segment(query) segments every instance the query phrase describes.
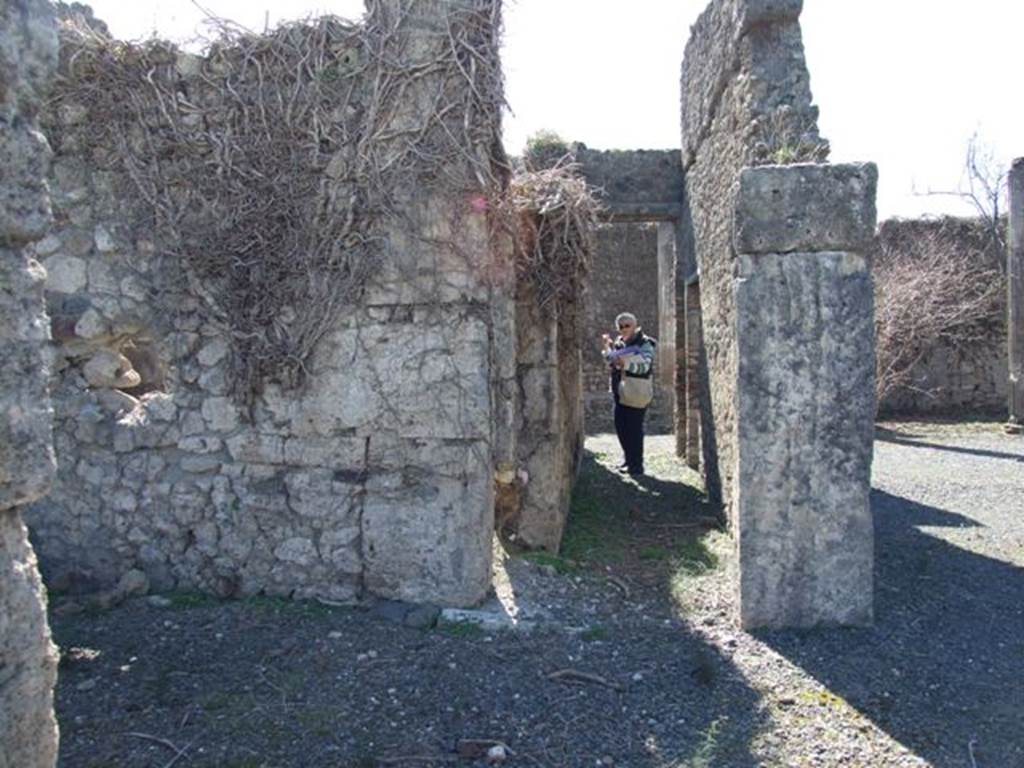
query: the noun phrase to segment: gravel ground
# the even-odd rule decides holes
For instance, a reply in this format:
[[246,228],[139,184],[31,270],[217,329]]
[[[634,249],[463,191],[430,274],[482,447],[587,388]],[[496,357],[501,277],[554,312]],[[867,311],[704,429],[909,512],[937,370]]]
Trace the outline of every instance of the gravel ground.
[[687,768],[762,766],[964,766],[970,768],[1024,768],[1024,438],[1000,435],[994,426],[886,424],[876,444],[874,505],[877,535],[876,626],[870,629],[746,634],[732,627],[731,546],[697,488],[696,478],[673,457],[671,436],[648,440],[648,477],[637,483],[613,471],[620,458],[612,436],[591,437],[562,557],[500,558],[499,594],[514,601],[534,630],[490,634],[466,624],[408,627],[408,607],[386,603],[350,609],[264,598],[225,602],[178,593],[158,607],[145,597],[102,612],[71,596],[52,599],[52,621],[63,655],[57,702],[62,731],[60,766],[100,768],[123,766],[250,768],[288,766],[483,766],[487,749],[501,743],[509,766],[641,766]]

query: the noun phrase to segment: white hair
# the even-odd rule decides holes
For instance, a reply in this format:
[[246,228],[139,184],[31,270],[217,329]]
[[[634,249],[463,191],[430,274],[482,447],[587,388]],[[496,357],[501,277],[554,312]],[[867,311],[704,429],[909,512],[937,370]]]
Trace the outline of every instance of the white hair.
[[636,316],[633,314],[628,312],[624,312],[617,315],[615,319],[615,323],[617,327],[622,321],[629,321],[635,326],[638,324]]

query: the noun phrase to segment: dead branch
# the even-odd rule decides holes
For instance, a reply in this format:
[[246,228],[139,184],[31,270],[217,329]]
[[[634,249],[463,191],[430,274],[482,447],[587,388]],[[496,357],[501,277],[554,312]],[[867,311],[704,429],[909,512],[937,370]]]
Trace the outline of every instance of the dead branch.
[[545,676],[547,679],[565,683],[583,683],[599,685],[621,692],[625,689],[622,685],[613,681],[609,681],[598,675],[568,668],[557,670]]
[[162,767],[165,768],[171,768],[186,752],[191,747],[191,742],[179,749],[175,744],[168,740],[163,738],[140,732],[129,732],[125,734],[128,737],[149,741],[155,743],[168,749],[175,753],[174,757]]

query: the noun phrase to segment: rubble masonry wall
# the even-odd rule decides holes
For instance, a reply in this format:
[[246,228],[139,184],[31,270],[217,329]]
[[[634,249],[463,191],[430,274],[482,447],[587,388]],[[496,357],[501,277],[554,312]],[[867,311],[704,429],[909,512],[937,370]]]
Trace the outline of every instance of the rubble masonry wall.
[[740,623],[745,627],[860,623],[871,621],[873,542],[868,500],[874,403],[871,283],[868,259],[875,221],[875,169],[872,165],[822,166],[828,147],[818,136],[799,28],[800,0],[714,0],[694,24],[682,67],[682,138],[687,197],[700,276],[703,347],[701,363],[701,432],[705,474],[711,498],[722,502],[737,540]]
[[[117,147],[90,145],[87,108],[65,101],[50,119],[56,154],[52,175],[57,226],[34,250],[50,272],[47,288],[58,363],[53,380],[59,472],[52,496],[34,505],[27,516],[50,580],[68,588],[108,587],[130,568],[143,570],[154,589],[190,588],[226,595],[265,593],[348,601],[368,595],[466,606],[482,598],[489,588],[495,465],[511,462],[512,418],[507,395],[514,387],[512,278],[508,255],[496,250],[481,184],[467,165],[448,168],[464,180],[458,195],[423,189],[399,191],[394,201],[405,227],[385,227],[383,265],[371,276],[358,302],[332,320],[306,366],[306,384],[296,391],[270,381],[246,410],[230,394],[228,365],[233,343],[203,309],[202,284],[182,279],[181,268],[167,260],[150,230],[124,218],[126,181],[102,159]],[[444,21],[455,3],[395,1],[374,6],[381,15],[406,14],[398,32],[402,66],[415,67],[448,43]],[[417,105],[437,84],[426,81],[402,103],[410,112],[395,114],[393,129],[400,132],[418,124]],[[183,55],[179,71],[194,100],[203,92],[203,62]],[[477,150],[485,154],[495,138],[484,126]]]
[[736,360],[733,284],[737,264],[732,246],[732,216],[740,169],[753,164],[757,155],[768,156],[787,147],[817,143],[817,108],[813,107],[798,21],[802,1],[714,0],[696,21],[685,51],[682,69],[682,148],[687,196],[699,270],[706,367],[701,369],[703,458],[710,496],[729,505],[735,470],[735,440]]
[[0,8],[0,149],[4,171],[0,183],[0,768],[52,768],[56,761],[58,734],[53,708],[53,691],[57,670],[57,655],[46,619],[46,595],[21,512],[50,489],[55,469],[51,429],[52,411],[47,390],[48,367],[45,346],[48,329],[43,300],[44,270],[27,254],[29,244],[43,236],[50,223],[50,207],[45,180],[50,151],[37,129],[36,117],[57,61],[57,36],[51,7],[40,0],[11,0]]

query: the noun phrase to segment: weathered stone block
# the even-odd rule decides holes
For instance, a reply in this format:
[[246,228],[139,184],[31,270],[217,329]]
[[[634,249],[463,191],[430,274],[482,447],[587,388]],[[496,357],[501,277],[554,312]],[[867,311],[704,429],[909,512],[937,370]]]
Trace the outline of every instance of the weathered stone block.
[[51,423],[53,414],[47,390],[48,368],[43,346],[48,336],[48,325],[43,307],[43,273],[37,264],[28,261],[21,253],[0,248],[0,389],[3,399],[0,409],[0,509],[26,504],[45,493],[53,479],[55,470]]
[[[413,602],[431,601],[452,606],[476,604],[489,589],[494,498],[489,458],[482,442],[453,445],[432,441],[403,441],[405,466],[376,472],[367,479],[362,521],[366,587],[377,595]],[[375,467],[387,465],[388,459],[396,465],[401,455],[382,445],[383,454],[377,454],[371,442],[371,461]]]
[[81,259],[73,256],[56,255],[50,258],[45,262],[47,273],[47,279],[46,290],[69,294],[80,292],[86,287],[87,281],[86,263]]
[[112,350],[100,349],[83,365],[83,373],[89,385],[98,388],[129,388],[137,386],[141,382],[141,377],[133,368],[129,359],[123,355]]
[[52,690],[56,680],[58,653],[52,642],[45,612],[46,594],[38,573],[35,556],[28,539],[28,532],[17,511],[0,508],[0,644],[3,651],[3,684],[0,688],[0,765],[21,768],[50,768],[55,764],[57,747],[57,725],[52,708]]
[[58,57],[52,6],[40,0],[9,0],[0,5],[0,307],[0,679],[0,765],[21,768],[52,768],[56,761],[57,733],[52,692],[56,677],[57,657],[46,620],[46,595],[38,573],[36,558],[21,518],[21,505],[39,498],[48,491],[55,472],[51,425],[52,413],[47,385],[49,356],[43,352],[50,328],[43,305],[44,270],[26,255],[28,243],[44,236],[52,221],[49,196],[45,179],[50,153],[44,138],[35,131],[35,117]]
[[784,253],[796,251],[867,251],[874,236],[876,218],[875,197],[877,182],[877,167],[871,163],[857,164],[797,164],[744,168],[739,174],[739,188],[735,206],[734,247],[737,253]]
[[853,253],[797,253],[741,256],[736,291],[738,366],[736,447],[737,475],[735,495],[739,564],[740,619],[743,627],[805,627],[823,624],[868,624],[872,619],[873,575],[873,532],[869,501],[874,412],[872,283],[865,258]]

